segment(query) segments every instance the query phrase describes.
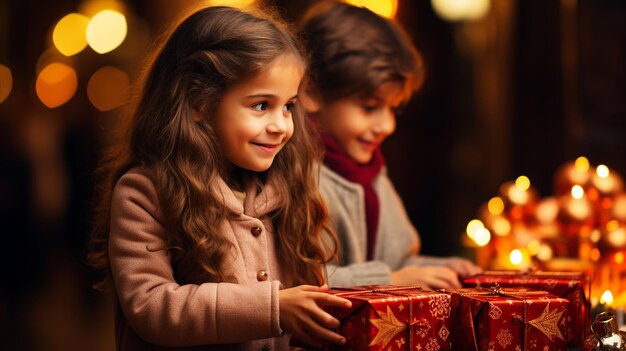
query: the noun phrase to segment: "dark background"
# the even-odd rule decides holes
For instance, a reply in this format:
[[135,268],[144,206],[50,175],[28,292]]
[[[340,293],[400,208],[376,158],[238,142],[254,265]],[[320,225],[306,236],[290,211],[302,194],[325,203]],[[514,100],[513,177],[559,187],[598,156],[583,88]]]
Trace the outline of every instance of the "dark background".
[[[490,12],[483,19],[469,22],[447,22],[436,15],[428,0],[400,0],[396,18],[406,29],[425,59],[429,78],[398,121],[398,129],[383,147],[390,173],[423,240],[423,253],[433,255],[460,255],[472,258],[472,251],[460,245],[466,223],[474,217],[481,204],[496,194],[501,183],[525,174],[543,197],[551,194],[554,173],[559,166],[580,156],[587,156],[593,166],[602,163],[626,175],[626,2],[619,0],[492,0]],[[13,71],[13,92],[0,106],[0,231],[4,249],[1,256],[0,348],[10,350],[113,350],[113,321],[109,298],[90,289],[92,275],[83,264],[85,240],[89,229],[89,209],[94,184],[91,175],[101,151],[113,139],[115,122],[120,119],[120,111],[100,112],[88,102],[84,90],[88,76],[102,65],[115,65],[126,70],[134,80],[143,66],[143,56],[154,38],[197,1],[137,0],[125,2],[130,30],[137,30],[116,52],[99,56],[88,48],[75,58],[80,83],[76,95],[65,105],[50,110],[39,102],[34,92],[35,67],[40,54],[49,47],[50,29],[62,16],[78,9],[78,1],[3,0],[0,4],[0,62]],[[275,5],[286,19],[295,22],[313,1],[265,0],[266,4]]]

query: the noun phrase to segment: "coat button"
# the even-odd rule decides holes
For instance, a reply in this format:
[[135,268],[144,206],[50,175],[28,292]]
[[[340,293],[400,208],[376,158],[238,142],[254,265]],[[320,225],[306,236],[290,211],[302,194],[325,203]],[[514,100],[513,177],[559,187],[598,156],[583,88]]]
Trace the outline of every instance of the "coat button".
[[266,281],[268,278],[268,273],[264,270],[259,270],[257,273],[257,280],[260,281]]
[[256,237],[258,237],[262,232],[262,228],[260,226],[256,226],[251,229],[251,233]]

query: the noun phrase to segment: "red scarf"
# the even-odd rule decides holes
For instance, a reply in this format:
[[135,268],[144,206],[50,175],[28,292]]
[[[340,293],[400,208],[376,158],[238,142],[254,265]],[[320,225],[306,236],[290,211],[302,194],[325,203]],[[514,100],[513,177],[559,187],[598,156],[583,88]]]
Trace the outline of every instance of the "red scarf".
[[374,179],[379,173],[384,163],[384,159],[379,147],[376,149],[371,160],[366,164],[359,164],[346,153],[336,142],[331,136],[321,131],[321,138],[325,147],[325,152],[324,161],[325,165],[349,181],[360,184],[364,190],[365,205],[366,209],[367,239],[367,259],[371,260],[373,257],[379,218],[379,199],[372,185]]

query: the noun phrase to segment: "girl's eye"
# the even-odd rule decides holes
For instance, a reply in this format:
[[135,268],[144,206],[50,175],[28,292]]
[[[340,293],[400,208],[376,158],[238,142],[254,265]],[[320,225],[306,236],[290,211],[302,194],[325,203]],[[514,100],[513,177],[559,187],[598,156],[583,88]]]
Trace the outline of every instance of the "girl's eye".
[[267,102],[262,102],[252,105],[252,109],[259,112],[264,111],[267,109]]
[[283,110],[288,112],[292,112],[294,108],[295,104],[293,103],[289,103],[283,106]]

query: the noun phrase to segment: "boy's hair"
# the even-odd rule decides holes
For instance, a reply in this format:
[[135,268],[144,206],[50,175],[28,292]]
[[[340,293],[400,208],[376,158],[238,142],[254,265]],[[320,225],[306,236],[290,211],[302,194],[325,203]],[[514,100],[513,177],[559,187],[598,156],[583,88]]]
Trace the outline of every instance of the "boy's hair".
[[[265,14],[254,15],[228,7],[208,7],[194,13],[177,26],[157,53],[145,75],[126,140],[104,159],[99,170],[103,176],[88,259],[92,266],[105,270],[109,279],[108,243],[111,197],[116,181],[131,167],[141,165],[151,170],[168,231],[167,248],[171,251],[175,268],[198,277],[198,281],[230,281],[220,272],[220,266],[226,254],[233,246],[220,231],[220,225],[227,216],[221,199],[213,196],[211,188],[222,175],[223,154],[214,130],[214,112],[228,89],[259,72],[279,56],[289,54],[303,61],[298,43],[283,24]],[[320,157],[320,151],[301,114],[296,109],[293,114],[294,134],[274,160],[272,167],[259,176],[283,187],[278,190],[284,204],[271,216],[274,227],[278,258],[295,284],[320,284],[324,281],[322,264],[331,260],[321,232],[326,228],[327,210],[317,189],[315,167]],[[195,113],[203,117],[198,123],[191,116]]]
[[412,94],[421,87],[425,76],[422,58],[403,29],[393,21],[382,17],[365,8],[358,7],[334,1],[326,1],[310,9],[303,17],[300,33],[310,57],[308,78],[315,94],[325,103],[348,97],[370,98],[383,83],[394,81],[403,85],[405,101],[409,99]]

